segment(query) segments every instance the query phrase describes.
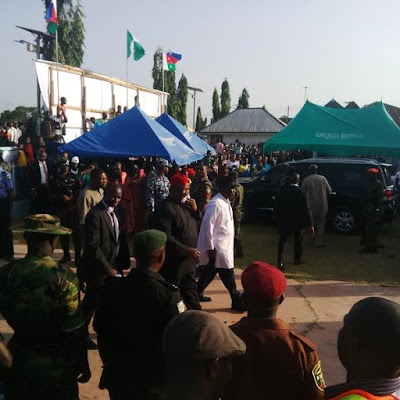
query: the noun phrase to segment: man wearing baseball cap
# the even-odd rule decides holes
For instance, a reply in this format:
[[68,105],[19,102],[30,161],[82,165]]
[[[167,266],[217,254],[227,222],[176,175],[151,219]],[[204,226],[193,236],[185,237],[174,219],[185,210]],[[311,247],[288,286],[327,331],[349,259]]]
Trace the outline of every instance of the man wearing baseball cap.
[[[227,384],[231,378],[232,366],[232,360],[245,354],[246,348],[245,343],[240,339],[221,321],[212,315],[206,312],[192,310],[175,317],[167,326],[163,335],[162,347],[167,369],[168,378],[167,387],[167,400],[216,400],[221,398]],[[245,396],[241,399],[253,399],[249,396]]]
[[241,279],[244,290],[243,298],[248,308],[248,316],[244,318],[231,327],[232,331],[246,343],[247,351],[245,357],[235,360],[233,364],[233,375],[231,383],[224,398],[229,400],[246,399],[258,400],[269,398],[276,400],[315,400],[323,399],[325,386],[317,351],[316,345],[306,338],[294,332],[291,326],[277,317],[278,306],[284,301],[284,292],[287,286],[286,279],[282,272],[273,266],[262,262],[254,261],[243,272]]

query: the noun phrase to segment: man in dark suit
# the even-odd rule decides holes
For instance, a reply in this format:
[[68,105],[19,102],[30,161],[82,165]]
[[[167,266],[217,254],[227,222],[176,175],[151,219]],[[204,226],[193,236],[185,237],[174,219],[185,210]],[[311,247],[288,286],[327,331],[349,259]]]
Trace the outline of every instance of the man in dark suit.
[[286,185],[281,189],[275,210],[278,218],[279,224],[280,235],[278,251],[278,265],[279,269],[283,270],[285,261],[285,252],[288,239],[294,233],[294,264],[298,265],[302,263],[303,247],[303,230],[307,226],[313,236],[314,232],[313,221],[306,195],[300,190],[299,185],[300,176],[296,173],[291,172],[287,177]]
[[78,276],[81,282],[86,284],[85,296],[82,302],[82,313],[88,325],[96,309],[104,289],[104,282],[106,278],[116,276],[124,269],[128,269],[130,262],[126,243],[121,236],[120,221],[114,210],[121,200],[122,194],[121,187],[117,184],[111,183],[105,188],[104,199],[90,210],[85,219],[85,230],[86,238],[84,251],[78,271]]
[[47,162],[47,155],[44,151],[39,154],[39,160],[33,163],[31,167],[29,172],[31,181],[32,189],[33,201],[34,205],[33,208],[36,213],[48,213],[48,200],[49,196],[48,192],[49,188],[49,184],[51,176]]

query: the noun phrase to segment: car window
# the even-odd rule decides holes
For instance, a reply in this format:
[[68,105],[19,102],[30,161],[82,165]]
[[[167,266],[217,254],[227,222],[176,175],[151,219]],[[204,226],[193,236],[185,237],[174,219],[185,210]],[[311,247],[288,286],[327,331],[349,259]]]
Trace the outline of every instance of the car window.
[[281,176],[283,172],[286,167],[285,164],[279,164],[268,171],[259,179],[264,182],[270,184],[279,184],[281,177]]

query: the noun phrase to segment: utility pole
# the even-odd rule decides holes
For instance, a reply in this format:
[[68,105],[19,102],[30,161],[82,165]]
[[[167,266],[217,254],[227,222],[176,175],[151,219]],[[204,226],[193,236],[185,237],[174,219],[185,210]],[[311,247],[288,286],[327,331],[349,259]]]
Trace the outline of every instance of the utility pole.
[[193,103],[193,127],[192,125],[193,130],[195,130],[196,114],[196,92],[200,92],[203,93],[203,90],[199,88],[192,87],[188,87],[188,90],[192,90],[193,92],[194,93],[190,95],[192,96],[194,102]]
[[[36,52],[36,59],[39,60],[41,59],[42,50],[41,45],[41,41],[45,39],[50,40],[54,40],[53,36],[47,33],[28,28],[18,26],[16,27],[29,32],[35,37],[35,44],[30,43],[23,40],[15,41],[22,44],[27,44],[27,50],[31,52]],[[37,121],[36,132],[39,137],[40,135],[40,126],[41,118],[40,120],[41,104],[41,95],[39,83],[38,79],[36,79],[37,91]]]
[[308,86],[304,87],[304,104],[308,98],[307,95],[308,88],[309,90],[310,88],[311,87],[306,87]]

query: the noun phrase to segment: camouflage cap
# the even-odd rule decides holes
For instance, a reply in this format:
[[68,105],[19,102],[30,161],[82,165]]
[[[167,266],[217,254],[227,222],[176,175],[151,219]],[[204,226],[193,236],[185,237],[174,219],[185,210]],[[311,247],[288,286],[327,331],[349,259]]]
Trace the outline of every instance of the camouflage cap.
[[17,231],[30,232],[47,234],[58,235],[68,235],[72,233],[71,229],[64,227],[60,225],[60,219],[55,216],[47,214],[37,214],[35,215],[30,215],[23,218],[23,223],[22,227],[12,227],[12,230]]

